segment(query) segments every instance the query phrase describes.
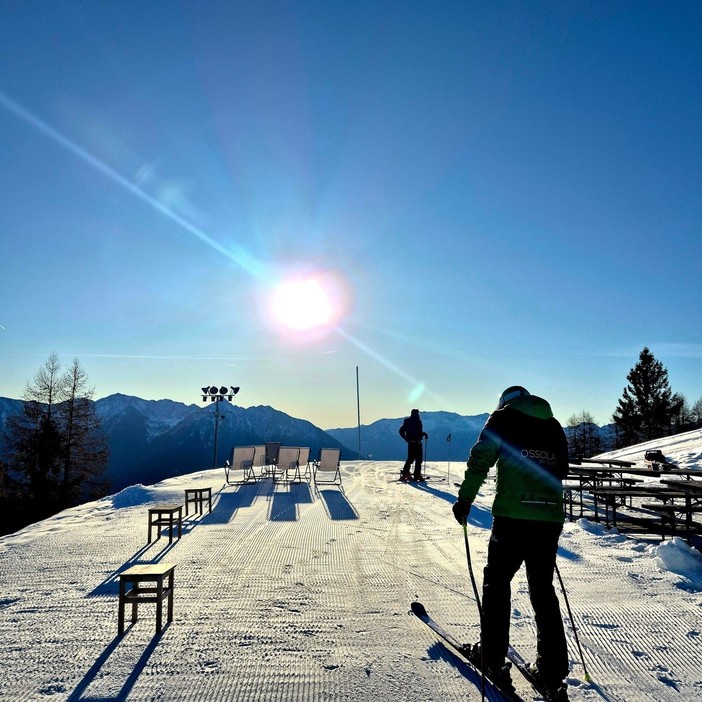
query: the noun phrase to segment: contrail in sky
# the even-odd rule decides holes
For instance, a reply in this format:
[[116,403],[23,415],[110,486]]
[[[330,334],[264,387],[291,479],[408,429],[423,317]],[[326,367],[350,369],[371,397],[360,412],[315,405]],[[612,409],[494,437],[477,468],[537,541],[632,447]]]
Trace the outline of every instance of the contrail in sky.
[[143,201],[219,253],[223,255],[248,272],[258,277],[262,277],[264,273],[264,266],[244,250],[240,248],[233,251],[219,243],[197,227],[160,202],[83,148],[63,135],[4,94],[0,91],[0,106],[21,119],[81,159],[93,168],[135,196]]
[[[265,266],[242,248],[237,247],[234,251],[222,245],[196,226],[163,204],[82,147],[69,139],[0,91],[0,106],[58,144],[124,189],[144,202],[214,250],[226,257],[250,274],[258,278],[263,278],[267,271]],[[416,399],[425,393],[424,385],[410,376],[378,353],[337,327],[336,331],[354,345],[411,385],[413,389],[411,398]],[[427,393],[439,400],[442,400],[431,393]],[[0,329],[6,329],[0,324]]]

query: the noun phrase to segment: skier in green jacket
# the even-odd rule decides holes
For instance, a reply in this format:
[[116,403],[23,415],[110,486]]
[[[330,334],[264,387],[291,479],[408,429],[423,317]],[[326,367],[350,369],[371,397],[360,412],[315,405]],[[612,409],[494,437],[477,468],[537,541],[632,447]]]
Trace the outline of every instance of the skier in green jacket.
[[496,682],[510,684],[509,668],[505,664],[509,638],[510,606],[510,583],[521,564],[525,565],[537,630],[537,659],[531,670],[552,699],[565,702],[567,698],[568,655],[559,603],[553,585],[557,548],[564,521],[562,481],[568,470],[568,445],[564,432],[546,400],[530,394],[522,386],[511,386],[502,393],[497,408],[489,417],[470,453],[465,474],[453,511],[458,523],[464,523],[480,487],[492,466],[497,468],[496,492],[492,508],[493,520],[483,584],[481,641],[472,648],[475,659]]

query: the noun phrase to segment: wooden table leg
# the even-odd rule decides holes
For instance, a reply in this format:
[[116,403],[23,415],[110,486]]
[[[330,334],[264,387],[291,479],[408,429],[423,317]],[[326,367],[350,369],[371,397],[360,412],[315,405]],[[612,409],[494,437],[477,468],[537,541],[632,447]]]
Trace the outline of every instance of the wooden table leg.
[[173,619],[173,611],[174,589],[174,570],[171,570],[169,574],[168,588],[169,588],[168,600],[167,621],[170,623]]
[[118,614],[118,635],[123,635],[124,631],[124,614],[125,600],[126,584],[124,579],[120,578],[119,587]]
[[162,610],[163,588],[163,578],[162,576],[157,579],[156,606],[156,633],[160,635],[162,628]]

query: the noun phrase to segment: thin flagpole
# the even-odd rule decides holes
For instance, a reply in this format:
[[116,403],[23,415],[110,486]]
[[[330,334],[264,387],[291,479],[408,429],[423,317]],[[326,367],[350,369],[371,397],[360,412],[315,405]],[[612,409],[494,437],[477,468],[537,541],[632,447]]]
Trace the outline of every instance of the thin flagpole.
[[452,436],[450,432],[447,437],[448,447],[448,452],[447,475],[447,485],[450,484],[450,474],[451,452],[451,444]]
[[361,457],[361,432],[360,409],[360,403],[359,380],[359,369],[356,365],[356,383],[357,405],[357,415],[358,437],[358,452],[359,460]]

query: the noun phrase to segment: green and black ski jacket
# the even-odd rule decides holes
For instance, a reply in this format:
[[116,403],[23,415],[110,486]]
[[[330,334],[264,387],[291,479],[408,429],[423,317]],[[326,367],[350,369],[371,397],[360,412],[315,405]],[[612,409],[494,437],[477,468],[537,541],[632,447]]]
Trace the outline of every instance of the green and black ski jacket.
[[568,471],[568,444],[563,428],[555,418],[547,401],[534,395],[516,398],[490,415],[476,443],[471,450],[464,479],[459,491],[459,497],[473,502],[491,467],[497,466],[496,492],[492,509],[493,516],[564,523],[562,482]]

